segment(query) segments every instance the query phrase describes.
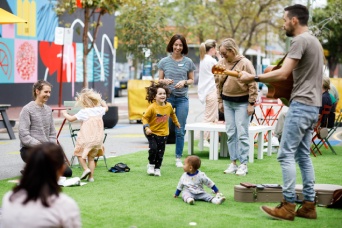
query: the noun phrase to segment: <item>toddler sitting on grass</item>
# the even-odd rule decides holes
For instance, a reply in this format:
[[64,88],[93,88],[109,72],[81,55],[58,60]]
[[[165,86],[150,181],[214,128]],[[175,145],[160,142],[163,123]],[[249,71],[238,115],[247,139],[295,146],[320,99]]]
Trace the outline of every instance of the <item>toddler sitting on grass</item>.
[[[225,201],[225,197],[222,196],[215,184],[212,180],[207,177],[205,173],[198,170],[201,165],[201,159],[197,156],[191,155],[184,160],[184,164],[183,168],[185,172],[181,177],[174,196],[176,199],[183,190],[182,196],[183,200],[187,203],[193,205],[196,200],[200,200],[217,204],[221,204]],[[203,185],[205,185],[212,189],[216,193],[215,197],[209,194],[203,189]]]

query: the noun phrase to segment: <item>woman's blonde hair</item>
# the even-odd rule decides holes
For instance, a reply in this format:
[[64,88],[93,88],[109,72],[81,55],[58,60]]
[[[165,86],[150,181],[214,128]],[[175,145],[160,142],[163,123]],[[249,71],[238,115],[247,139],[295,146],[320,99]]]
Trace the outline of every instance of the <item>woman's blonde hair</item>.
[[323,76],[323,87],[325,90],[329,90],[330,88],[330,78],[326,76]]
[[206,53],[212,48],[216,48],[216,41],[212,39],[209,39],[204,42],[202,43],[201,44],[199,48],[200,52],[200,60],[203,60]]
[[239,48],[236,43],[234,39],[230,38],[227,38],[223,40],[219,46],[219,49],[222,45],[228,52],[230,50],[231,51],[236,55],[240,54],[239,53]]
[[81,106],[86,108],[95,107],[100,105],[102,99],[101,94],[100,94],[92,89],[91,89],[86,88],[82,89],[80,93],[77,93],[77,99],[76,106]]

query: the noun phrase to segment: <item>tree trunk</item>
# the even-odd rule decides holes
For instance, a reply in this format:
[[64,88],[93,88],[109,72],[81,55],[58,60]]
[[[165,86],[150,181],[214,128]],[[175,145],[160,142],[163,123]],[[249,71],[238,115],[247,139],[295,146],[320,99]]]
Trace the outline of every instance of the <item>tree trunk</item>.
[[83,88],[88,88],[87,72],[87,53],[86,55],[83,51],[83,57],[82,61],[83,65]]
[[328,58],[329,75],[329,77],[333,78],[332,77],[334,76],[334,72],[338,64],[338,59],[335,57],[332,56]]
[[84,26],[82,42],[83,42],[83,80],[83,88],[88,88],[87,68],[87,64],[88,46],[88,39],[89,23],[89,10],[90,9],[86,8],[84,10]]
[[136,59],[133,60],[134,74],[134,79],[140,79],[140,76],[138,74],[138,69],[139,61]]

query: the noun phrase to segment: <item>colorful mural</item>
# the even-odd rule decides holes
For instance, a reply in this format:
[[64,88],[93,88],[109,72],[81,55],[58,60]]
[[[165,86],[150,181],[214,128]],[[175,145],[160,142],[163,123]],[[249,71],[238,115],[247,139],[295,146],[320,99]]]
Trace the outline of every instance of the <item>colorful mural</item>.
[[[79,17],[83,13],[80,11],[74,15],[66,14],[59,18],[56,14],[53,9],[56,0],[0,0],[0,7],[27,20],[28,24],[12,24],[0,26],[0,103],[9,103],[13,106],[18,106],[26,103],[31,99],[27,94],[31,93],[32,84],[40,79],[44,79],[50,82],[55,88],[59,88],[61,82],[63,84],[63,94],[62,95],[64,100],[71,100],[76,93],[82,88],[83,76],[83,54],[82,33],[84,23]],[[89,85],[93,88],[101,92],[104,97],[109,97],[113,88],[111,88],[114,50],[112,43],[114,35],[113,24],[114,20],[114,16],[108,15],[102,19],[103,26],[99,29],[98,38],[93,49],[89,54],[87,64]],[[69,25],[73,34],[73,43],[70,45],[58,45],[54,43],[56,27],[64,27],[62,26]],[[3,94],[10,94],[16,91],[16,87],[21,88],[20,92],[25,93],[26,96],[3,96]],[[89,32],[88,36],[91,41],[93,38]],[[56,99],[50,99],[57,105]]]
[[33,83],[37,81],[37,52],[38,54],[37,47],[37,41],[30,41],[18,39],[16,39],[15,42],[15,82],[18,83],[33,82]]
[[0,39],[0,83],[14,83],[14,75],[13,71],[14,67],[14,58],[12,52],[13,49],[14,51],[14,40],[8,39]]

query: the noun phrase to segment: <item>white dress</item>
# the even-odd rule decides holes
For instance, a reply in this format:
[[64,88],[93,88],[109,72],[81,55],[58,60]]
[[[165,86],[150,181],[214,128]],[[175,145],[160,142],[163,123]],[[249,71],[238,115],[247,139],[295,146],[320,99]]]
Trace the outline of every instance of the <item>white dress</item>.
[[104,148],[103,144],[104,136],[104,126],[102,117],[105,113],[105,107],[95,107],[93,108],[85,108],[81,110],[74,116],[79,120],[83,121],[80,130],[77,135],[76,145],[75,147],[74,154],[77,156],[81,156],[84,160],[89,156],[93,157],[102,156],[104,153]]

